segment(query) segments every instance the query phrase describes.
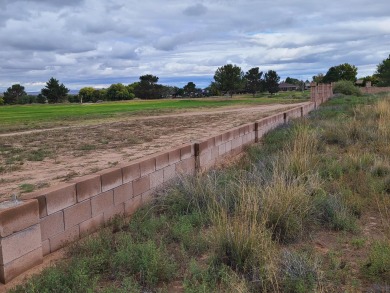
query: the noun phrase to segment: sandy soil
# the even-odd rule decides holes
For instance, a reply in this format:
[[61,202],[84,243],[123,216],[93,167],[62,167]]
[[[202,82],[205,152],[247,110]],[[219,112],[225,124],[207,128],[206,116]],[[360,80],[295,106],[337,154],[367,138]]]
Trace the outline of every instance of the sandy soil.
[[270,115],[288,108],[296,107],[305,103],[287,105],[281,104],[246,107],[240,106],[236,108],[229,107],[216,110],[205,111],[179,112],[167,115],[155,116],[132,117],[116,121],[104,121],[91,125],[63,127],[51,129],[4,134],[0,135],[0,146],[3,150],[0,154],[0,165],[3,169],[0,175],[0,200],[6,200],[13,194],[18,194],[22,199],[27,191],[35,190],[71,180],[76,177],[89,174],[123,163],[175,146],[218,134],[229,129]]

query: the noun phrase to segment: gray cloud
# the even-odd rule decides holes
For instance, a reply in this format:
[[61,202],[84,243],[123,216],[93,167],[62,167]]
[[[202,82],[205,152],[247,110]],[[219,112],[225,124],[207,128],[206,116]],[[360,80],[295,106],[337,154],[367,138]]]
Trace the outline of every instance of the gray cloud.
[[206,14],[207,10],[207,7],[202,4],[198,3],[199,4],[192,5],[188,7],[183,11],[185,15],[192,16],[198,16]]
[[161,80],[176,82],[180,79],[199,77],[200,82],[211,80],[216,68],[229,62],[239,65],[245,71],[254,66],[259,66],[261,70],[276,69],[280,75],[306,79],[319,72],[324,72],[331,66],[346,62],[356,65],[361,75],[372,74],[377,64],[389,55],[390,43],[390,9],[386,0],[371,1],[363,0],[330,1],[326,6],[319,2],[312,2],[309,6],[305,0],[292,1],[283,0],[265,1],[257,0],[202,0],[195,3],[188,0],[154,1],[96,0],[2,0],[4,4],[0,13],[0,92],[16,81],[25,84],[28,90],[39,90],[40,85],[53,75],[71,88],[83,86],[99,86],[125,80],[134,81],[142,74],[151,73],[159,76]]

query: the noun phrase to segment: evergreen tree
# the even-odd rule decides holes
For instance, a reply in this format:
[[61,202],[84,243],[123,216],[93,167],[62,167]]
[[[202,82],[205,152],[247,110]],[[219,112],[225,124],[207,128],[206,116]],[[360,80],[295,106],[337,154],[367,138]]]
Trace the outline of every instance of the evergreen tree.
[[69,91],[69,89],[65,87],[62,83],[60,84],[58,80],[52,77],[49,80],[46,84],[45,88],[41,89],[41,95],[46,98],[49,103],[58,103],[63,102],[66,98]]
[[253,94],[253,97],[255,97],[256,92],[261,91],[262,89],[262,79],[261,79],[263,72],[259,72],[259,67],[254,67],[256,68],[252,68],[247,72],[246,73],[244,77],[245,81],[245,87],[248,92]]
[[215,84],[218,89],[223,92],[229,93],[230,97],[235,93],[242,88],[243,82],[243,73],[240,67],[231,64],[227,64],[217,69],[214,76]]
[[379,80],[378,85],[381,86],[390,86],[390,55],[389,53],[389,57],[381,62],[377,67],[376,76]]
[[7,104],[14,104],[18,103],[20,98],[28,95],[27,94],[25,91],[25,88],[19,84],[15,84],[8,88],[6,92],[4,92],[4,103]]
[[276,71],[270,70],[266,73],[265,74],[264,80],[265,82],[265,86],[269,93],[271,93],[271,95],[279,91],[279,84],[280,78]]

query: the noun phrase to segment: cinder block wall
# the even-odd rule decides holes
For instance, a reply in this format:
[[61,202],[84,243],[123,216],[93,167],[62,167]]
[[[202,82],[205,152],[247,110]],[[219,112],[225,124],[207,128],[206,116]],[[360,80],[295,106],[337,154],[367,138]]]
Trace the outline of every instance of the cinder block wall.
[[390,92],[390,87],[362,87],[361,89],[362,93],[369,94],[375,94],[379,93]]
[[205,171],[228,156],[236,155],[243,151],[244,146],[255,143],[267,132],[287,122],[292,119],[304,116],[324,101],[329,98],[329,91],[324,91],[325,94],[318,95],[317,88],[314,93],[312,87],[312,93],[315,97],[315,101],[257,121],[227,131],[223,133],[193,144],[187,144],[102,171],[92,175],[85,176],[71,182],[35,192],[13,207],[0,209],[0,281],[4,283],[8,282],[18,275],[42,262],[43,257],[63,247],[68,243],[86,236],[96,231],[116,215],[131,215],[142,205],[152,200],[153,193],[181,174],[194,174],[198,171]]
[[321,104],[325,102],[330,99],[333,95],[333,83],[331,84],[318,84],[312,81],[311,86],[311,101],[314,102],[314,107],[316,108]]

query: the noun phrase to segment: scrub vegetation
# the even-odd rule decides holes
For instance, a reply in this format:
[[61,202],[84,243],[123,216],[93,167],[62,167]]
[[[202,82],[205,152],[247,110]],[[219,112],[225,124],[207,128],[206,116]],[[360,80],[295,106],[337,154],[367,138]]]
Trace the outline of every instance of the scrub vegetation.
[[129,219],[117,218],[104,230],[72,245],[67,250],[67,258],[15,288],[10,292],[363,292],[388,292],[390,287],[390,125],[390,96],[337,96],[312,113],[308,119],[297,120],[266,135],[260,144],[248,148],[244,156],[227,168],[214,170],[195,176],[181,178],[159,193],[154,202],[138,211]]

